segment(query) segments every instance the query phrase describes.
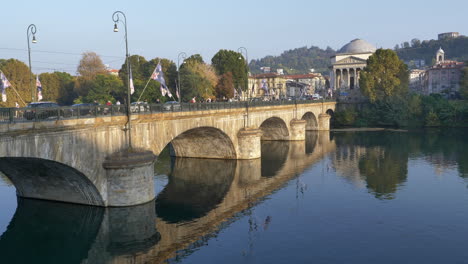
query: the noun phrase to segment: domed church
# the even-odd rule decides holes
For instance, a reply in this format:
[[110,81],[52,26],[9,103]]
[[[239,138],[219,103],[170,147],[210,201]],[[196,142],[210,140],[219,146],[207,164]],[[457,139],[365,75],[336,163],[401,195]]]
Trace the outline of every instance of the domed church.
[[359,88],[359,73],[367,64],[367,59],[376,51],[376,47],[364,40],[360,39],[354,39],[337,51],[337,54],[331,57],[331,62],[330,85],[333,90],[340,89],[341,95],[346,96],[348,91]]

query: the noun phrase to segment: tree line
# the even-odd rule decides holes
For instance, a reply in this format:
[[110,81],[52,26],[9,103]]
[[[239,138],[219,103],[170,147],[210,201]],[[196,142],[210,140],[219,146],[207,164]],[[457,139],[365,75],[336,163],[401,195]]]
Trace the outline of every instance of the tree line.
[[[42,73],[38,75],[42,85],[42,101],[54,101],[62,105],[70,105],[76,103],[87,103],[98,102],[102,104],[108,101],[125,103],[127,96],[127,63],[130,64],[135,92],[131,96],[131,102],[139,99],[150,103],[163,102],[170,100],[178,100],[176,87],[180,86],[181,101],[186,102],[194,98],[198,100],[226,100],[234,97],[234,88],[238,91],[246,91],[248,80],[248,68],[244,57],[238,52],[223,49],[216,53],[209,64],[205,62],[201,55],[195,54],[184,60],[179,69],[173,61],[163,58],[154,58],[149,60],[139,55],[133,55],[128,58],[121,67],[117,75],[110,74],[98,54],[91,52],[84,52],[77,68],[77,76],[62,72]],[[0,59],[0,69],[11,83],[11,87],[6,88],[7,102],[0,102],[0,107],[14,107],[17,102],[22,106],[32,101],[30,81],[31,71],[26,64],[16,59]],[[159,62],[160,63],[166,84],[173,97],[163,96],[160,90],[161,83],[150,78]],[[33,87],[35,93],[37,93],[35,81]],[[33,75],[34,81],[37,76]]]

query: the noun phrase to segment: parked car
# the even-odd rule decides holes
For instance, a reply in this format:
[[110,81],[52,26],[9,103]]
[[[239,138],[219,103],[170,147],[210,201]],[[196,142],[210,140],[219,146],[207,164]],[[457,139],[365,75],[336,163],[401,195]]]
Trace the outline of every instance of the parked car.
[[59,105],[57,103],[51,102],[34,102],[28,104],[27,108],[24,113],[24,117],[29,120],[36,119],[46,119],[50,117],[55,117],[59,115],[59,108],[58,110]]
[[[94,115],[95,113],[97,103],[82,103],[80,104],[76,104],[72,105],[72,110],[71,110],[73,113],[79,111],[79,115],[83,116],[88,115]],[[76,108],[78,109],[73,109]]]
[[324,98],[320,95],[318,94],[313,94],[312,96],[312,100],[319,100]]
[[165,111],[170,111],[181,110],[181,106],[179,102],[175,101],[168,101],[162,105],[162,110]]
[[130,106],[130,111],[134,113],[140,112],[144,112],[149,110],[149,106],[147,102],[139,101],[137,102],[132,102]]

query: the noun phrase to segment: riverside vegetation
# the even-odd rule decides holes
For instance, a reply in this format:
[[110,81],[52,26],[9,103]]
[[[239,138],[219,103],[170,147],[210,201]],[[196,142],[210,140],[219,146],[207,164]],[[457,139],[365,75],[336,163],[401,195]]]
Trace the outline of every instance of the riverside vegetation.
[[379,126],[404,127],[468,127],[468,87],[468,71],[466,67],[463,71],[463,76],[461,82],[460,93],[465,100],[449,100],[439,94],[432,94],[427,96],[411,93],[408,88],[408,71],[407,67],[398,57],[394,51],[387,49],[380,49],[368,59],[368,65],[362,72],[360,82],[361,92],[365,96],[366,101],[353,107],[336,111],[334,126],[354,126],[358,127]]

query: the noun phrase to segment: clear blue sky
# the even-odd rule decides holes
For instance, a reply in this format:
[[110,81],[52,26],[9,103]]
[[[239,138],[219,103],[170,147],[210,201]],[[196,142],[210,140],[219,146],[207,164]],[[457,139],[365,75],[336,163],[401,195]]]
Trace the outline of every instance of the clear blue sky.
[[199,53],[208,63],[219,49],[237,49],[242,46],[248,49],[249,60],[261,58],[267,55],[279,55],[285,50],[312,45],[324,48],[330,46],[336,50],[354,38],[362,38],[379,47],[392,48],[398,43],[416,38],[423,39],[436,39],[439,32],[457,31],[468,36],[468,0],[425,1],[415,0],[370,1],[366,0],[340,1],[285,0],[240,0],[232,1],[214,0],[130,1],[84,0],[80,1],[46,0],[38,1],[14,0],[1,3],[1,19],[0,58],[14,58],[27,62],[26,28],[33,22],[37,27],[38,44],[32,44],[32,63],[34,73],[57,70],[75,73],[80,54],[86,51],[93,51],[101,55],[104,62],[114,68],[119,68],[124,61],[125,47],[123,27],[120,23],[120,33],[113,33],[112,13],[117,10],[123,11],[127,17],[130,54],[139,54],[146,58],[163,57],[177,62],[177,56],[182,50],[189,55]]

